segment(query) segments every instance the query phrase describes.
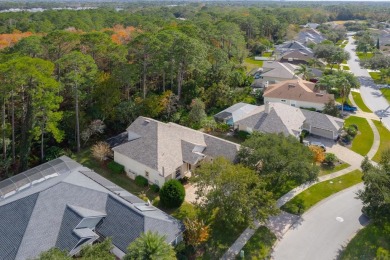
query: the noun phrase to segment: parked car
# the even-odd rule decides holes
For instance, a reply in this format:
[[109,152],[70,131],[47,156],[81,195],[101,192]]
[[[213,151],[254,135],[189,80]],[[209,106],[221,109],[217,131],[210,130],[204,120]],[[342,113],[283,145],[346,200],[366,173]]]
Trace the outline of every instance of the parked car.
[[323,149],[324,153],[326,150],[326,149],[325,145],[320,142],[319,142],[313,141],[315,142],[310,142],[310,145],[315,146],[317,146]]
[[357,111],[357,107],[346,104],[345,104],[342,106],[343,105],[339,105],[336,107],[340,110],[346,111],[353,112]]

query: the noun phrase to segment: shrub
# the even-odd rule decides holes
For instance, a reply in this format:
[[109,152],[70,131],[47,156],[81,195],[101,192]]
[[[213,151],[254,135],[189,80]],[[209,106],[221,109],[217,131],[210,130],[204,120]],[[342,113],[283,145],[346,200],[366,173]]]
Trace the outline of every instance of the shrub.
[[185,176],[181,178],[180,181],[183,185],[186,185],[189,181],[189,177]]
[[356,129],[357,132],[358,130],[358,126],[356,124],[352,124],[348,127],[352,127]]
[[350,135],[352,137],[356,136],[357,132],[356,128],[352,126],[349,126],[347,130],[348,135]]
[[332,164],[336,161],[336,157],[335,154],[331,153],[326,153],[325,156],[325,158],[323,162],[327,164]]
[[238,131],[237,135],[238,135],[239,138],[243,139],[247,139],[247,138],[250,134],[248,132],[242,131]]
[[137,177],[136,175],[135,182],[136,184],[141,187],[146,187],[148,184],[148,180],[144,177],[140,175],[138,175]]
[[109,162],[107,166],[108,166],[108,167],[113,173],[120,174],[124,172],[124,166],[114,161],[110,161],[112,162]]
[[152,184],[154,185],[150,185],[152,186],[150,187],[153,192],[158,193],[160,189],[160,187],[156,184]]
[[303,138],[307,137],[309,135],[309,131],[305,130],[302,130],[301,135]]
[[103,161],[107,158],[110,157],[112,157],[112,152],[108,143],[104,142],[99,142],[94,145],[93,145],[91,149],[93,157],[102,162]]
[[168,180],[163,186],[160,191],[160,200],[163,206],[170,208],[179,207],[183,203],[185,196],[185,190],[183,185],[177,180]]

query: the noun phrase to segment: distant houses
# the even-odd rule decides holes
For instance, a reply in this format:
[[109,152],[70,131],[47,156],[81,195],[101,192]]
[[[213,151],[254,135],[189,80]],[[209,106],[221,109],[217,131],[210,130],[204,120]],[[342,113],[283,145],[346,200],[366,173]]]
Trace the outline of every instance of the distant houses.
[[41,252],[46,251],[54,247],[67,251],[72,256],[77,254],[84,246],[106,238],[111,238],[113,246],[112,253],[118,258],[122,258],[127,251],[127,246],[143,233],[148,231],[157,232],[165,237],[167,243],[175,244],[181,241],[184,228],[181,222],[123,189],[89,169],[65,156],[56,159],[40,165],[0,182],[0,259],[14,259],[21,260],[37,258]]
[[[204,160],[212,160],[216,157],[222,156],[233,162],[240,147],[238,144],[173,123],[164,123],[150,118],[142,117],[138,117],[119,138],[113,138],[108,140],[109,144],[116,144],[112,149],[114,152],[114,161],[124,166],[127,176],[134,180],[138,176],[142,176],[147,179],[149,183],[161,186],[167,181],[171,179],[180,179],[187,175]],[[121,142],[117,142],[120,138]]]

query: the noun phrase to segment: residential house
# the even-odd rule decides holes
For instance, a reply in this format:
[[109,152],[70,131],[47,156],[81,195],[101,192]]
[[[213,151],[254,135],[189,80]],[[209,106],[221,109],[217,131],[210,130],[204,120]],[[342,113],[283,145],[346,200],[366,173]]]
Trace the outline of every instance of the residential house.
[[215,115],[214,116],[215,121],[225,123],[231,126],[233,126],[235,122],[236,122],[254,113],[259,112],[263,109],[262,108],[258,106],[240,102],[220,112]]
[[334,140],[338,137],[344,123],[344,120],[331,116],[322,113],[301,109],[280,103],[272,103],[266,102],[265,105],[264,111],[252,115],[237,122],[236,121],[235,127],[239,130],[251,133],[257,131],[267,133],[281,133],[287,136],[291,135],[297,137],[299,136],[302,130],[306,130],[311,134]]
[[298,65],[302,64],[306,65],[309,64],[309,61],[314,58],[314,54],[312,53],[305,52],[300,50],[292,50],[282,54],[279,59],[280,62],[285,63],[289,63]]
[[306,46],[311,43],[314,44],[318,44],[327,39],[320,33],[320,32],[315,29],[311,28],[306,28],[308,29],[304,29],[299,32],[296,40],[299,42],[300,42]]
[[275,61],[268,61],[263,63],[263,67],[259,69],[253,74],[255,79],[252,85],[253,88],[264,88],[269,84],[273,84],[279,82],[293,79],[297,79],[300,77],[294,73],[298,66],[288,63],[283,63]]
[[14,259],[18,260],[33,259],[39,256],[41,252],[46,251],[54,247],[68,251],[71,256],[77,254],[83,246],[108,238],[112,239],[113,246],[112,253],[119,258],[123,257],[127,251],[127,246],[143,233],[148,231],[157,232],[165,237],[166,242],[174,244],[182,239],[183,226],[181,222],[128,192],[91,170],[79,164],[66,156],[62,156],[0,182],[0,259]]
[[[125,167],[126,174],[132,179],[139,175],[145,177],[149,182],[161,186],[167,181],[171,179],[179,179],[190,173],[203,160],[211,160],[216,157],[223,156],[231,161],[235,160],[240,145],[173,123],[164,123],[150,118],[142,117],[138,117],[127,129],[127,139],[123,143],[112,148],[114,152],[114,160]],[[112,140],[107,140],[110,144]]]
[[313,108],[318,111],[322,111],[326,102],[327,104],[330,100],[334,100],[334,94],[327,94],[326,91],[318,91],[315,86],[315,83],[298,79],[289,80],[270,85],[266,88],[263,95],[264,99],[264,102],[277,102],[285,104],[296,107],[307,108]]
[[277,53],[277,57],[281,57],[282,56],[286,53],[293,51],[299,51],[303,53],[305,53],[310,56],[312,56],[314,55],[313,51],[302,43],[298,41],[292,40],[294,41],[288,41],[283,43],[283,44],[276,46],[275,53]]
[[308,23],[302,27],[308,28],[317,29],[317,27],[321,24],[315,23]]

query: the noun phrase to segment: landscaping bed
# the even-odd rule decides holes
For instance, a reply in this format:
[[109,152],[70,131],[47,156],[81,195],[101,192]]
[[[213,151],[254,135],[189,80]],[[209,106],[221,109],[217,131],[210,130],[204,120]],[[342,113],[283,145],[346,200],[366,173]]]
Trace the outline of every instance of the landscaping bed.
[[320,164],[320,169],[319,176],[321,176],[333,173],[347,168],[350,166],[349,164],[344,162],[340,160],[337,160],[333,165],[329,165],[324,163]]
[[294,198],[281,207],[281,209],[287,212],[294,214],[301,214],[303,213],[322,200],[332,195],[333,194],[350,187],[361,182],[362,180],[362,174],[360,170],[356,170],[336,178],[316,184],[294,197]]

